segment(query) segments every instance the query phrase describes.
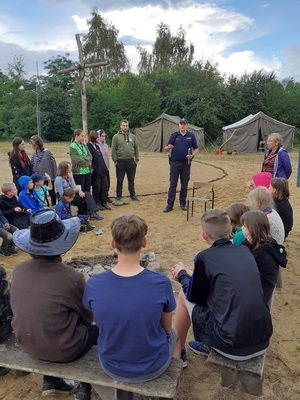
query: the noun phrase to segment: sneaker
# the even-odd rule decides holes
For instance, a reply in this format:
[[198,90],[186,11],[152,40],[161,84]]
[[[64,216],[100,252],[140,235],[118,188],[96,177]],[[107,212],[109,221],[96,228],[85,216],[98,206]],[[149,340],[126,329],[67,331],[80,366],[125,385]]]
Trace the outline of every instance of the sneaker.
[[47,395],[56,393],[57,394],[63,394],[68,395],[66,394],[74,393],[74,390],[76,386],[75,382],[73,380],[69,380],[65,381],[62,379],[58,380],[60,381],[52,381],[54,382],[48,381],[44,381],[43,383],[42,392],[42,396],[46,396]]
[[163,212],[167,213],[173,210],[173,207],[169,205],[167,205],[163,211]]
[[93,225],[89,225],[91,224],[87,225],[86,230],[86,232],[89,232],[94,230],[95,228],[95,226]]
[[9,250],[5,251],[0,250],[0,255],[8,258],[13,256],[13,254],[8,251]]
[[124,202],[119,198],[120,199],[116,198],[115,202],[114,200],[112,204],[116,206],[120,206],[124,205]]
[[75,392],[75,400],[89,400],[91,399],[92,387],[90,384],[86,383],[80,383],[76,389]]
[[97,204],[97,209],[94,211],[101,211],[105,210],[105,209],[102,204],[98,203]]
[[95,233],[97,235],[101,235],[106,231],[102,228],[99,228]]
[[9,254],[10,252],[12,255],[16,255],[20,253],[14,248],[9,248],[8,252],[9,250]]
[[4,367],[0,367],[0,376],[4,376],[10,372],[11,370],[8,368]]
[[109,196],[107,199],[107,203],[112,203],[113,202],[111,198]]
[[180,207],[183,211],[187,211],[187,206],[185,204],[181,204]]
[[133,201],[139,201],[138,197],[134,195],[135,196],[131,196],[130,199]]
[[187,361],[186,350],[184,347],[181,351],[181,359],[183,363],[183,368],[186,368],[187,366]]
[[210,352],[210,348],[207,346],[202,342],[194,341],[190,341],[188,345],[189,345],[190,350],[192,350],[195,354],[203,356],[208,356]]

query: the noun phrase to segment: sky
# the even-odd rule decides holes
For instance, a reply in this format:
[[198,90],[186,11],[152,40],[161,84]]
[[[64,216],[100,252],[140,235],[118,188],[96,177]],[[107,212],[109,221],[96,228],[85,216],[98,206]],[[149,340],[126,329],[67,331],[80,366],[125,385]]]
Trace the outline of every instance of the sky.
[[140,45],[151,52],[156,36],[157,25],[162,22],[168,25],[172,34],[176,34],[180,25],[185,29],[187,41],[193,43],[195,47],[194,59],[211,61],[218,64],[219,71],[227,76],[231,74],[240,76],[245,72],[250,73],[255,70],[274,71],[278,79],[291,77],[300,83],[300,26],[299,22],[300,0],[224,0],[207,1],[197,0],[25,0],[0,0],[0,70],[6,74],[8,64],[13,62],[15,56],[24,58],[27,77],[43,73],[44,62],[58,55],[69,53],[72,60],[78,62],[78,52],[75,34],[87,32],[87,21],[93,8],[97,7],[102,16],[119,30],[118,40],[125,45],[126,53],[131,63],[131,71],[136,73],[139,57],[136,46]]

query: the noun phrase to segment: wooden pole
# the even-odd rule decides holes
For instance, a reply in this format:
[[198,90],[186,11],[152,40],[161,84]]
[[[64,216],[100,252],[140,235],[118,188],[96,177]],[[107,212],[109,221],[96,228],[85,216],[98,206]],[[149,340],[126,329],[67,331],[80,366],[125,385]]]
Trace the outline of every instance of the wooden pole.
[[84,132],[87,140],[88,136],[87,113],[87,99],[86,95],[85,76],[85,72],[86,68],[91,68],[100,67],[104,66],[109,65],[109,61],[103,61],[90,64],[84,64],[82,44],[81,45],[80,34],[75,35],[77,43],[79,55],[79,65],[73,68],[69,68],[64,70],[61,70],[56,73],[61,74],[67,74],[79,70],[80,82],[81,99],[82,107],[82,128]]
[[85,77],[85,68],[83,58],[82,44],[81,43],[79,34],[75,34],[76,39],[79,53],[80,71],[79,69],[80,79],[81,100],[82,104],[82,127],[85,134],[86,138],[88,138],[87,115],[87,100],[86,96]]

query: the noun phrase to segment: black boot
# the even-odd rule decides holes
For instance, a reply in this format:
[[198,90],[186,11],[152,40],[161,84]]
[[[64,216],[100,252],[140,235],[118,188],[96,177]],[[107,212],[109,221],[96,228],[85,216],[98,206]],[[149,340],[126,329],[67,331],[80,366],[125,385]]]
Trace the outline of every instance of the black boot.
[[110,208],[107,203],[101,203],[102,207],[106,210],[111,210],[111,206]]

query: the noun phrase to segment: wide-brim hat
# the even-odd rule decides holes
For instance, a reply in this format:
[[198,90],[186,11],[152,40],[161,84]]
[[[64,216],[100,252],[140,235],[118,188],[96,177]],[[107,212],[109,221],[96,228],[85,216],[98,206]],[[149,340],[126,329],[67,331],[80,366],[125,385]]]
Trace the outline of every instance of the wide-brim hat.
[[77,240],[80,230],[80,221],[78,217],[70,218],[62,221],[53,209],[46,209],[35,212],[30,219],[30,228],[17,231],[13,234],[13,240],[16,246],[25,252],[33,255],[48,256],[52,256],[64,254],[73,247]]

